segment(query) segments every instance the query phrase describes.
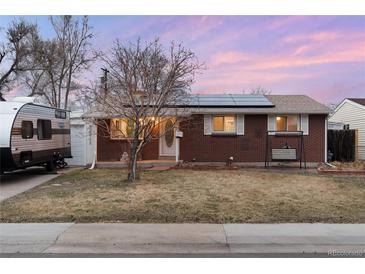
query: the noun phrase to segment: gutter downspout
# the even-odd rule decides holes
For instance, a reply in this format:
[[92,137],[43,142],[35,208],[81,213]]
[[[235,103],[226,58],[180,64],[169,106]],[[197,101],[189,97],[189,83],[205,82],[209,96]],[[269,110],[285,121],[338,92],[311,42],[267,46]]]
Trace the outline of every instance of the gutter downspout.
[[98,130],[96,125],[95,134],[95,147],[93,161],[91,167],[89,169],[91,170],[95,168],[97,155],[97,142]]
[[328,114],[325,118],[325,145],[324,158],[325,156],[324,161],[324,163],[327,163],[327,153],[328,149],[327,138],[328,122]]

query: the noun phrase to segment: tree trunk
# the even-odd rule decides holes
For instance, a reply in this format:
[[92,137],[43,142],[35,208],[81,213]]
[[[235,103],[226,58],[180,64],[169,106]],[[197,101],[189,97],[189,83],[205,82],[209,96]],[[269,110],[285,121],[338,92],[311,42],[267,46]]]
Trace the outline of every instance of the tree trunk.
[[137,148],[138,144],[138,138],[135,138],[132,143],[131,149],[130,152],[131,153],[130,158],[128,169],[128,181],[131,182],[135,181],[137,178],[137,156],[138,152]]

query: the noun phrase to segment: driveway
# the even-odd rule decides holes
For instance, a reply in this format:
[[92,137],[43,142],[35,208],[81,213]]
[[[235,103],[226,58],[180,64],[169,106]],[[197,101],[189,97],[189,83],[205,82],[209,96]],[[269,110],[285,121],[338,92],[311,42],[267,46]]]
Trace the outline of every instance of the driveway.
[[8,173],[6,173],[0,177],[0,202],[11,197],[28,190],[36,186],[46,182],[58,176],[63,173],[73,170],[73,168],[69,168],[64,170],[60,170],[56,173],[52,173],[46,172],[45,168],[39,167],[34,167],[23,170],[20,170]]

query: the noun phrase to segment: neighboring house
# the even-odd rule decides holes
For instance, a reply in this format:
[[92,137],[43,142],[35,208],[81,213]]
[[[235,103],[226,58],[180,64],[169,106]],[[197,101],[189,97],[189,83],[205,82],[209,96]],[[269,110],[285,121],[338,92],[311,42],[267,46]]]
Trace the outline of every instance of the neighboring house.
[[82,119],[83,111],[73,111],[70,115],[71,144],[71,148],[72,158],[65,160],[69,165],[82,166],[91,165],[95,156],[96,144],[96,130],[95,125],[90,124],[86,122]]
[[[225,162],[232,156],[234,162],[257,163],[261,165],[265,162],[266,147],[269,133],[272,148],[281,148],[288,146],[299,150],[300,142],[297,134],[303,132],[304,147],[307,162],[317,163],[325,161],[327,150],[327,119],[330,109],[307,96],[301,95],[267,95],[219,94],[221,95],[191,95],[191,99],[186,107],[190,119],[180,122],[179,129],[183,134],[182,138],[175,138],[176,131],[154,140],[143,148],[140,156],[140,160],[175,159],[181,161],[208,162]],[[127,140],[115,136],[105,137],[97,135],[97,161],[119,161],[124,151],[129,153],[129,146]],[[128,134],[127,129],[132,125],[122,117],[117,119],[118,130],[126,131],[124,135]],[[168,127],[170,122],[165,119],[166,123],[159,126]],[[106,120],[111,123],[111,118]],[[175,106],[179,108],[184,106]]]
[[329,119],[329,122],[334,123],[341,123],[347,125],[349,129],[357,129],[357,139],[355,145],[357,149],[357,159],[361,160],[365,160],[365,98],[347,98],[340,103],[336,108],[334,112]]
[[349,126],[343,123],[338,122],[334,122],[328,121],[328,129],[331,130],[343,130],[347,128],[345,127]]

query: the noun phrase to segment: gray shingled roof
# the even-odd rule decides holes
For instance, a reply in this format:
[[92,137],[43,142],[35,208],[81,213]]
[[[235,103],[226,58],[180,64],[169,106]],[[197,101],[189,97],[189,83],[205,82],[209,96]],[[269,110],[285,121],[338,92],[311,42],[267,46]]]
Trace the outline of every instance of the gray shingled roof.
[[[217,95],[200,95],[192,94],[194,104],[186,105],[185,103],[183,107],[188,107],[188,112],[195,114],[213,114],[217,113],[224,114],[235,114],[239,113],[246,114],[329,114],[331,109],[311,98],[305,95],[268,95],[264,96],[260,95],[221,94]],[[101,113],[92,112],[84,115],[84,116],[101,117]],[[181,107],[175,106],[179,109]],[[205,98],[202,101],[201,98]]]
[[275,112],[296,113],[300,112],[301,113],[329,113],[332,111],[328,107],[320,103],[308,96],[304,95],[267,95],[268,100],[272,102],[276,106],[272,110]]
[[250,107],[240,108],[228,107],[224,108],[220,107],[202,107],[194,109],[194,108],[191,109],[192,113],[200,113],[204,114],[215,113],[238,113],[277,114],[288,114],[292,113],[294,114],[298,113],[309,114],[327,114],[331,112],[330,108],[329,108],[324,105],[305,95],[268,95],[264,96],[275,106],[273,107]]

